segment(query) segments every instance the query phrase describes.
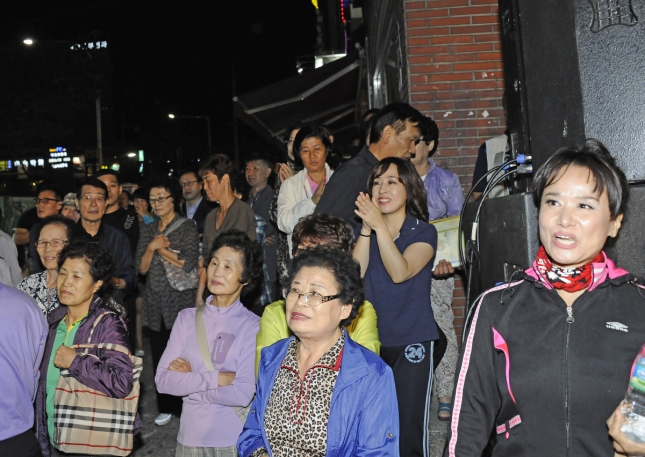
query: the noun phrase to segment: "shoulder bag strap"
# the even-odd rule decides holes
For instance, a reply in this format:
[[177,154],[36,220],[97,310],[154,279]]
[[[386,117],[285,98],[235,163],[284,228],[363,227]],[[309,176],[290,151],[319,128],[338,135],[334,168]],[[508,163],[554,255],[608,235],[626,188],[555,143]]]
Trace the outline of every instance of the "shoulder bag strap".
[[[210,350],[208,344],[203,314],[207,304],[203,304],[198,306],[196,311],[195,318],[196,334],[199,348],[202,359],[208,371],[213,371],[214,367],[212,363]],[[231,407],[240,420],[244,423],[246,422],[246,417],[248,413],[248,409],[250,405],[243,407]]]
[[187,220],[186,218],[180,217],[174,222],[164,230],[163,234],[167,237],[169,233],[170,233],[178,228],[183,222]]
[[213,371],[214,367],[211,359],[211,355],[207,339],[205,326],[203,314],[206,304],[203,304],[199,306],[198,305],[195,316],[195,320],[196,334],[201,357],[208,371]]

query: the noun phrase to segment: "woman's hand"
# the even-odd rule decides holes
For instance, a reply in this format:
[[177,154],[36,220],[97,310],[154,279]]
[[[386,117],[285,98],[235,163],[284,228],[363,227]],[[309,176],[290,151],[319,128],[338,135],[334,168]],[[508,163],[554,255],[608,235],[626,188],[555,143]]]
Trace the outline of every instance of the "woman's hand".
[[281,182],[283,182],[287,179],[294,175],[294,171],[288,164],[284,163],[282,163],[281,165],[280,163],[279,175]]
[[645,455],[645,444],[635,442],[627,437],[621,430],[624,417],[622,413],[622,403],[621,403],[607,421],[610,436],[613,440],[613,445],[619,456],[620,455]]
[[454,268],[449,261],[445,260],[440,260],[436,266],[433,272],[433,277],[437,279],[443,279],[447,277],[452,276],[455,272]]
[[189,362],[188,362],[182,358],[178,358],[171,362],[168,368],[169,370],[174,371],[185,373],[188,373],[192,372],[191,366]]
[[324,177],[318,186],[315,192],[312,196],[312,199],[313,203],[317,205],[324,191],[326,183],[326,179]]
[[161,249],[168,248],[170,245],[168,238],[163,235],[159,234],[161,235],[157,235],[149,244],[147,248],[153,252],[157,251]]
[[378,201],[376,197],[370,199],[369,195],[361,192],[358,197],[356,202],[357,210],[354,212],[363,220],[364,231],[368,231],[365,229],[376,230],[384,227],[387,229],[385,221],[378,205]]
[[218,375],[218,386],[220,387],[227,386],[232,384],[235,378],[236,374],[236,372],[219,372]]
[[71,364],[77,355],[77,353],[75,349],[68,347],[62,344],[58,349],[55,354],[54,361],[55,366],[61,369],[65,369],[69,368]]

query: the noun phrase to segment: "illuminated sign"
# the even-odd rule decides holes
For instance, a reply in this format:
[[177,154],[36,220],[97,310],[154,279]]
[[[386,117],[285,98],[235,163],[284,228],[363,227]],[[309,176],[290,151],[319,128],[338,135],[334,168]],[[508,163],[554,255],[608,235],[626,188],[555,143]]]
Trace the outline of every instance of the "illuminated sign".
[[344,24],[346,21],[345,13],[346,5],[346,0],[340,0],[340,10],[341,20]]
[[144,160],[144,150],[139,150],[138,153],[138,161],[143,162]]
[[56,169],[65,168],[69,168],[69,162],[71,162],[71,158],[68,156],[66,148],[60,147],[54,148],[49,148],[49,157],[48,162],[52,168]]
[[107,47],[107,41],[99,41],[95,42],[88,42],[75,44],[70,47],[71,50],[75,50],[98,49],[106,49]]

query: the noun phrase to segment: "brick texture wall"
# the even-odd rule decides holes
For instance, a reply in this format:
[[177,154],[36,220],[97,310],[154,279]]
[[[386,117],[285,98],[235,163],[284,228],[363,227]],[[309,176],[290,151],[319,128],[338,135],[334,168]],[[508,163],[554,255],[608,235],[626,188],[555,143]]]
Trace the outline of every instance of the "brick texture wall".
[[[404,0],[406,26],[410,103],[422,112],[431,116],[437,123],[440,130],[439,149],[433,158],[439,166],[449,169],[458,175],[465,193],[470,190],[473,171],[479,145],[487,139],[500,134],[506,129],[501,100],[504,86],[502,54],[497,0]],[[464,321],[465,295],[461,278],[456,278],[453,305],[455,316],[455,329],[460,340]]]

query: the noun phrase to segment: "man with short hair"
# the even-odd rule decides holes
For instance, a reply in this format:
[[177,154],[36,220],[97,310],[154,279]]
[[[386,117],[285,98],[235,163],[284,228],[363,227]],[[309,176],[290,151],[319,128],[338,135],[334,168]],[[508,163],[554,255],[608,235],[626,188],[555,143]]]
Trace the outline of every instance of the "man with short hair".
[[96,178],[103,182],[106,186],[108,191],[106,209],[103,218],[104,223],[121,231],[127,236],[132,256],[135,257],[139,235],[139,226],[138,219],[135,214],[131,214],[119,205],[119,197],[123,190],[120,182],[118,173],[110,169],[102,170],[96,173]]
[[180,210],[187,218],[195,221],[201,241],[204,229],[205,220],[209,212],[217,206],[217,203],[212,203],[203,197],[202,193],[203,187],[203,183],[197,170],[192,169],[188,169],[181,172],[179,182],[182,187],[182,192],[184,201],[181,205]]
[[248,197],[247,202],[253,210],[254,214],[260,217],[266,222],[265,233],[265,245],[266,257],[265,261],[268,271],[270,282],[271,293],[272,297],[277,297],[278,284],[277,283],[277,226],[270,220],[270,206],[274,193],[273,189],[268,183],[268,179],[272,171],[273,163],[265,154],[255,153],[246,158],[245,176],[247,181],[251,188]]
[[34,411],[33,402],[35,398],[39,379],[39,368],[43,355],[48,329],[47,322],[45,317],[34,300],[24,293],[11,287],[0,284],[0,373],[2,373],[2,394],[0,398],[0,455],[5,456],[37,457],[42,455],[41,447],[32,430],[34,422]]
[[115,273],[111,282],[112,286],[118,290],[122,299],[128,293],[132,291],[135,283],[136,273],[128,239],[123,232],[102,222],[107,206],[108,190],[103,181],[92,177],[85,180],[77,193],[76,203],[79,209],[80,215],[79,225],[83,229],[85,237],[90,241],[98,243],[101,248],[111,254],[115,267]]
[[[47,184],[40,184],[38,195],[34,200],[36,204],[36,210],[39,221],[47,217],[58,214],[61,208],[64,193],[61,188],[55,185]],[[28,248],[29,256],[27,263],[30,274],[38,273],[44,271],[44,267],[38,254],[35,244],[38,238],[40,231],[40,223],[36,222],[28,232]],[[18,235],[18,229],[14,237],[14,241],[21,238]]]
[[320,199],[314,211],[316,213],[326,213],[338,216],[354,227],[360,225],[360,219],[353,213],[356,208],[355,203],[359,193],[367,191],[366,187],[369,176],[374,167],[383,159],[389,157],[410,158],[415,151],[415,147],[419,140],[420,134],[417,125],[422,116],[420,112],[409,105],[404,103],[393,103],[386,106],[374,115],[370,135],[370,145],[363,148],[356,157],[341,165],[330,178]]

